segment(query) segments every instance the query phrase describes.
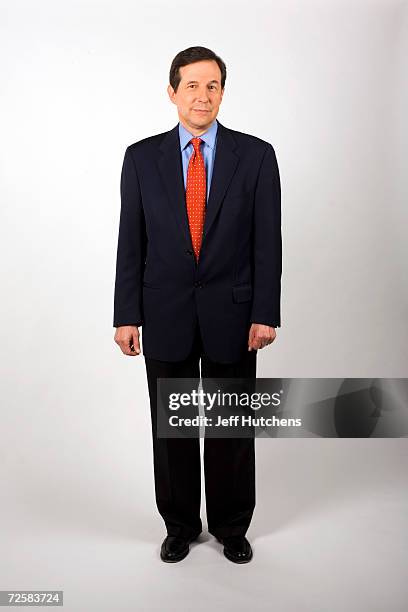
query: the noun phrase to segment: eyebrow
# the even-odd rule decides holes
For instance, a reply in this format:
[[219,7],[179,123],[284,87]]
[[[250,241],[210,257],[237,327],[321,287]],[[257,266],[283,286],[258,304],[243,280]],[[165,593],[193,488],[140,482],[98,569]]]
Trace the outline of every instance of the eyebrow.
[[[212,80],[207,83],[207,84],[214,83],[219,84],[219,81],[217,80]],[[187,85],[193,83],[198,83],[198,81],[191,80],[187,82]]]

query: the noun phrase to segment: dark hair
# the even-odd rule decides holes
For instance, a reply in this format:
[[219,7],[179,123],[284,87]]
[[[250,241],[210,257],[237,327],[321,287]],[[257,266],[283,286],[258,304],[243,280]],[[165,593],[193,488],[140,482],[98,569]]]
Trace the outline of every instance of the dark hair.
[[200,46],[193,47],[190,47],[178,53],[173,60],[170,69],[169,80],[170,84],[176,93],[181,80],[179,68],[199,61],[208,60],[214,60],[219,66],[221,73],[221,89],[224,89],[226,78],[226,66],[223,60],[210,49]]

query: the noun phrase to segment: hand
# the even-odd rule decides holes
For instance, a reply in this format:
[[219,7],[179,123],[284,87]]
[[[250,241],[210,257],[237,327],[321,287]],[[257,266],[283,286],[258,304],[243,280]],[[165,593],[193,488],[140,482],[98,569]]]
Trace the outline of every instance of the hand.
[[249,351],[256,349],[261,349],[270,344],[275,340],[276,336],[276,332],[274,327],[269,326],[262,324],[252,323],[249,333],[248,348]]
[[118,344],[121,349],[123,354],[130,356],[137,356],[141,352],[140,348],[139,337],[139,331],[137,326],[121,326],[116,329],[114,341]]

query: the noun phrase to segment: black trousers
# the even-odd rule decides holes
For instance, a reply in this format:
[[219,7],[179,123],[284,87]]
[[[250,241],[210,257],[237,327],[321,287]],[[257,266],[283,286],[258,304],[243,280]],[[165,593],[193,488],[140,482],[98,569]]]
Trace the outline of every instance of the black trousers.
[[[153,443],[153,455],[156,504],[166,526],[168,535],[175,535],[192,538],[203,530],[200,516],[201,486],[200,438],[157,438],[157,378],[240,378],[255,379],[257,351],[248,351],[240,361],[232,364],[222,364],[213,362],[204,354],[200,331],[197,323],[195,340],[190,355],[184,361],[170,362],[145,358],[150,400]],[[233,535],[245,535],[250,523],[255,505],[255,441],[254,437],[242,438],[210,438],[204,437],[204,469],[207,523],[209,532],[218,538]]]

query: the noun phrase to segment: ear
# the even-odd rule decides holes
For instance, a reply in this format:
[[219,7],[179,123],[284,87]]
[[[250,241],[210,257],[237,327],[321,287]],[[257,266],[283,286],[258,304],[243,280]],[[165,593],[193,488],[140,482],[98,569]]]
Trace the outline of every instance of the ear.
[[169,98],[174,105],[175,103],[175,95],[176,95],[172,86],[169,84],[167,88],[167,90]]

